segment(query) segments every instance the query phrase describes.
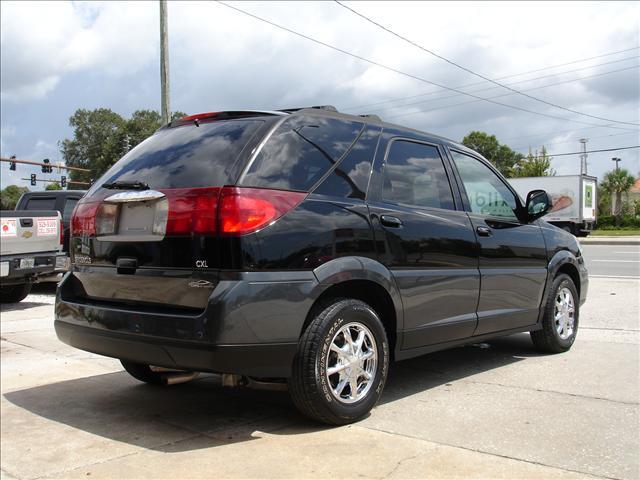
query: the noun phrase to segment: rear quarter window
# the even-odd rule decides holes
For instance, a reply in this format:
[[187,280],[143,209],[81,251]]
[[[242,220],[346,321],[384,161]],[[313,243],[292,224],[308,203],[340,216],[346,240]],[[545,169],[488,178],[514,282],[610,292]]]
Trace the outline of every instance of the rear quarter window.
[[340,119],[306,115],[287,118],[269,138],[239,183],[244,186],[279,189],[307,191],[319,181],[346,153],[362,131],[364,124]]
[[332,196],[365,199],[367,189],[370,175],[372,162],[375,155],[381,128],[376,126],[370,126],[365,129],[347,155],[332,172],[314,191],[314,193]]

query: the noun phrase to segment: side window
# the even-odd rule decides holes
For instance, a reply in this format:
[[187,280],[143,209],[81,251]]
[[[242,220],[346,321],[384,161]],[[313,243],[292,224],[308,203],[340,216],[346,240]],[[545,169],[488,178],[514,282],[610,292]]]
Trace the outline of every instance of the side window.
[[347,155],[336,168],[314,191],[314,193],[340,197],[365,199],[372,163],[375,153],[381,128],[371,126],[366,128],[355,144]]
[[62,218],[64,222],[67,222],[70,218],[75,207],[79,200],[80,199],[74,198],[67,198],[64,205],[64,209],[62,213]]
[[473,213],[516,220],[517,203],[515,197],[500,178],[489,168],[480,161],[467,155],[452,151],[451,152],[465,188]]
[[383,200],[388,202],[408,205],[455,210],[452,192],[442,159],[436,147],[403,140],[392,141],[384,169],[383,180]]
[[290,117],[282,123],[269,139],[255,159],[241,182],[243,186],[307,191],[344,155],[363,129],[363,123],[318,116],[303,115]]

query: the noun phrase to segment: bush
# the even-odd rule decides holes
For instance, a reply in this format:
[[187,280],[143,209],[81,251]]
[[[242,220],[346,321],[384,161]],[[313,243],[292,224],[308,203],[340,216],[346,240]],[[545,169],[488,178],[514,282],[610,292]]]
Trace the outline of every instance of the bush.
[[602,230],[627,229],[636,229],[640,228],[640,217],[633,215],[623,215],[621,216],[618,224],[616,224],[616,220],[614,216],[608,215],[600,215],[597,220],[597,229]]

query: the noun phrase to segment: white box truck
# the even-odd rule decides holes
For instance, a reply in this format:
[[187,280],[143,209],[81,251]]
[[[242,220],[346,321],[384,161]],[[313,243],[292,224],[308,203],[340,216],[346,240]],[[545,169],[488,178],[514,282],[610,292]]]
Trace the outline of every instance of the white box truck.
[[549,212],[543,219],[577,236],[587,236],[593,229],[596,223],[597,191],[597,178],[585,175],[565,175],[563,176],[526,177],[507,179],[524,200],[529,191],[537,189],[545,190],[552,197],[553,205]]

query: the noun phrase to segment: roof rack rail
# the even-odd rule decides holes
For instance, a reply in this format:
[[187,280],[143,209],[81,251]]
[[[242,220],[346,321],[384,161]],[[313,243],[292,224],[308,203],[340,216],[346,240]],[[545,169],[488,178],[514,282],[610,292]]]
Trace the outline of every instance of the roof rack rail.
[[329,111],[334,112],[338,112],[338,111],[334,106],[330,105],[326,105],[322,106],[312,106],[304,107],[292,108],[282,109],[276,110],[282,112],[289,113],[293,113],[300,110],[307,109],[317,109]]

